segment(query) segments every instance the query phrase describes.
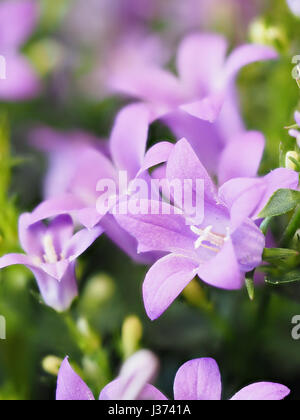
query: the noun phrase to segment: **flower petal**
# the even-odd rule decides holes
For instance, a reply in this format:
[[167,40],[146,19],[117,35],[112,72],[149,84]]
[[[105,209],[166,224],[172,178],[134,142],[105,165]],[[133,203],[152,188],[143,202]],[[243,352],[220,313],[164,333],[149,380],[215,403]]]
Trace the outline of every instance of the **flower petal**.
[[297,189],[299,181],[298,173],[289,169],[279,168],[271,172],[263,178],[237,178],[227,181],[219,190],[219,197],[228,207],[231,211],[232,230],[236,229],[245,219],[247,216],[257,220],[259,214],[268,202],[271,197],[277,190],[282,188],[293,189]]
[[221,75],[222,76],[221,80],[223,87],[227,87],[235,78],[238,73],[244,66],[257,62],[265,60],[272,60],[278,58],[278,54],[275,49],[267,46],[252,44],[245,44],[235,49],[230,55],[227,60]]
[[31,270],[35,276],[39,289],[44,301],[47,305],[51,307],[58,312],[63,312],[69,309],[70,306],[74,299],[78,295],[78,291],[75,273],[75,262],[74,262],[66,266],[63,276],[59,280],[48,274],[41,269],[37,268],[32,268]]
[[295,16],[300,17],[300,5],[298,1],[299,0],[287,0],[288,5],[290,9]]
[[94,396],[90,390],[84,382],[74,371],[70,365],[67,356],[64,360],[61,366],[58,374],[56,396],[56,400],[61,400],[65,401],[76,400],[80,401],[83,400],[94,400]]
[[160,142],[149,149],[145,155],[141,168],[138,174],[138,176],[142,173],[148,170],[153,167],[166,162],[170,156],[171,153],[174,147],[173,143],[167,142]]
[[67,241],[69,241],[73,234],[74,227],[72,218],[69,215],[65,214],[64,215],[60,215],[54,218],[50,223],[47,230],[46,234],[49,234],[52,238],[55,249],[58,256],[62,254],[64,248]]
[[266,382],[262,382],[260,383],[256,383],[248,386],[244,388],[232,397],[231,400],[283,400],[286,396],[290,394],[290,390],[283,385],[274,383]]
[[31,222],[35,223],[41,220],[48,219],[58,215],[67,214],[71,214],[86,207],[82,200],[78,198],[71,194],[66,194],[61,196],[49,199],[43,202],[32,212],[31,217]]
[[218,175],[219,183],[221,184],[233,178],[244,177],[252,177],[256,176],[263,154],[265,143],[264,136],[258,132],[245,132],[237,136],[231,141],[222,153],[219,165]]
[[194,252],[193,237],[192,233],[183,216],[179,214],[174,214],[174,207],[165,204],[164,207],[165,214],[155,214],[155,208],[161,209],[161,203],[157,201],[140,200],[142,208],[144,201],[147,209],[147,214],[129,214],[125,215],[117,214],[115,217],[119,225],[135,238],[138,242],[138,252],[149,252],[153,251],[172,252],[176,252],[189,253]]
[[179,369],[175,378],[174,387],[174,400],[221,400],[221,396],[222,388],[220,371],[216,361],[210,358],[203,358],[192,360],[186,363]]
[[30,99],[38,94],[40,86],[37,76],[30,64],[23,56],[16,53],[6,53],[5,55],[6,79],[1,80],[0,87],[0,99],[8,101],[20,101]]
[[89,207],[76,211],[73,213],[76,219],[83,226],[88,229],[93,229],[100,221],[103,215],[104,214],[97,213],[96,207],[97,206],[89,208]]
[[219,191],[219,197],[227,206],[230,210],[231,218],[231,230],[233,231],[239,227],[247,218],[252,217],[257,213],[257,210],[265,195],[267,190],[267,186],[263,179],[255,178],[236,178],[230,180],[223,184]]
[[261,231],[251,219],[247,219],[242,225],[231,234],[231,237],[240,270],[244,273],[251,271],[262,263],[262,257],[263,251],[266,245],[266,239]]
[[219,115],[222,109],[225,99],[225,91],[216,91],[203,99],[182,105],[180,107],[181,110],[185,112],[194,117],[201,119],[205,121],[209,121],[211,123],[215,122]]
[[[107,385],[102,391],[100,395],[99,400],[109,401],[110,400],[118,400],[117,396],[120,395],[121,391],[123,388],[123,382],[119,379],[117,379]],[[166,401],[167,397],[151,384],[146,384],[143,390],[140,394],[137,400],[142,401],[152,400],[155,401]]]
[[161,401],[165,401],[169,399],[155,387],[153,385],[149,384],[147,384],[139,396],[139,400],[143,401],[148,400]]
[[99,236],[101,236],[103,232],[103,228],[101,226],[97,226],[92,229],[83,229],[76,233],[65,245],[63,250],[63,254],[69,261],[73,261],[77,258],[89,248]]
[[243,284],[243,280],[233,245],[231,239],[228,239],[225,243],[221,251],[215,257],[200,265],[198,272],[199,277],[205,282],[210,285],[221,289],[230,290],[236,290],[241,289]]
[[180,77],[186,88],[197,97],[205,95],[209,92],[215,80],[224,64],[228,45],[224,37],[214,34],[207,34],[195,33],[184,38],[179,47],[177,59],[177,66]]
[[155,111],[162,115],[167,113],[172,109],[185,101],[186,96],[183,88],[176,76],[169,72],[152,65],[131,67],[127,70],[123,68],[121,72],[118,73],[118,77],[111,80],[110,82],[112,89],[150,103],[155,105],[159,108]]
[[42,245],[42,237],[46,234],[47,228],[45,224],[41,222],[32,223],[32,215],[29,213],[25,213],[20,216],[19,221],[19,237],[20,243],[24,251],[29,255],[36,256],[41,258],[43,256],[44,252]]
[[31,258],[29,256],[22,254],[7,254],[0,258],[0,269],[15,265],[23,265],[31,269],[34,265]]
[[178,141],[170,155],[167,164],[166,174],[169,181],[176,180],[180,180],[183,186],[185,181],[189,179],[193,181],[192,191],[190,193],[192,197],[196,192],[196,180],[204,180],[204,193],[206,200],[215,202],[217,198],[216,188],[210,177],[189,143],[186,139],[183,139]]
[[135,400],[140,399],[140,395],[144,392],[146,385],[155,378],[159,365],[158,359],[156,357],[153,353],[147,350],[140,350],[128,359],[127,359],[122,368],[118,379],[105,388],[100,395],[100,399],[110,399],[112,398],[118,400]]
[[143,295],[145,307],[147,314],[152,321],[158,318],[173,302],[195,276],[198,270],[198,264],[187,257],[181,255],[171,254],[161,259],[155,263],[147,273],[143,286]]
[[[177,139],[186,138],[201,161],[205,164],[205,168],[209,171],[210,174],[216,174],[220,155],[224,147],[224,140],[219,125],[216,123],[212,124],[206,121],[193,117],[185,112],[179,110],[164,117],[164,121],[176,136]],[[232,131],[232,123],[231,125],[231,133]]]
[[23,44],[29,37],[33,31],[37,21],[37,6],[35,1],[28,0],[16,1],[7,0],[0,3],[0,21],[1,35],[0,40],[1,49],[6,48],[17,48]]
[[138,245],[137,240],[118,224],[116,219],[112,215],[108,214],[101,220],[101,226],[104,228],[106,236],[112,241],[136,262],[142,264],[150,264],[159,258],[157,258],[156,253],[137,253]]
[[141,167],[146,150],[146,146],[147,142],[150,116],[146,106],[142,104],[134,104],[126,107],[118,114],[112,132],[110,140],[110,148],[113,160],[118,169],[127,171],[129,179],[134,178]]

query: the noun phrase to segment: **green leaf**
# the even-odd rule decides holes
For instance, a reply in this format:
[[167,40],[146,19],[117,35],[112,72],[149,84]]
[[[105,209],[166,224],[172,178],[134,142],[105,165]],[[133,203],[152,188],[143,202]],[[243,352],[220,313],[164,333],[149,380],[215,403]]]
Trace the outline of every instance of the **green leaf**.
[[295,190],[285,189],[279,189],[274,193],[265,207],[259,215],[259,218],[276,217],[287,213],[295,209],[300,202],[300,192]]
[[300,254],[298,251],[290,249],[278,248],[268,248],[270,249],[265,248],[263,254],[263,260],[268,263],[276,266],[283,267],[281,266],[296,267],[300,262]]
[[298,270],[293,270],[289,272],[288,272],[277,277],[267,276],[265,280],[265,281],[267,284],[276,285],[281,285],[291,283],[300,282],[300,271]]

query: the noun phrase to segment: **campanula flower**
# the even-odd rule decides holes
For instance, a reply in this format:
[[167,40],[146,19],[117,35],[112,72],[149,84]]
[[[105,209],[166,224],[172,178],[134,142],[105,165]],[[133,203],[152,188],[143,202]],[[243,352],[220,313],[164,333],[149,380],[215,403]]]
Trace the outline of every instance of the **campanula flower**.
[[[171,204],[169,212],[153,213],[151,209],[155,207],[155,203],[146,200],[148,211],[139,214],[115,215],[120,225],[138,240],[138,252],[160,251],[168,254],[156,262],[146,275],[143,287],[144,304],[149,318],[155,320],[165,311],[195,276],[212,286],[223,289],[233,290],[242,288],[245,273],[251,271],[261,264],[265,238],[254,222],[258,216],[257,211],[264,206],[275,190],[279,188],[295,188],[298,184],[298,176],[296,172],[285,169],[279,169],[272,172],[263,179],[249,178],[234,179],[227,182],[218,191],[205,169],[186,140],[182,139],[174,146],[167,163],[166,173],[168,181],[179,180],[183,183],[188,179],[193,180],[193,187],[190,193],[195,203],[195,187],[197,180],[204,180],[204,219],[191,225],[190,215],[177,213]],[[252,187],[255,183],[255,188],[246,189],[247,182]]]
[[215,121],[219,115],[225,101],[232,91],[232,85],[239,71],[248,64],[263,60],[275,59],[278,55],[272,48],[260,45],[250,44],[243,45],[237,48],[226,58],[226,54],[228,47],[227,42],[222,36],[208,33],[196,33],[185,37],[179,47],[176,62],[178,77],[173,74],[154,65],[145,67],[142,72],[140,66],[136,69],[132,67],[123,68],[116,76],[112,73],[110,83],[115,90],[140,99],[150,104],[155,111],[157,117],[163,117],[176,111],[181,110],[189,115],[211,122]]
[[60,312],[68,309],[74,299],[77,295],[77,286],[75,272],[76,259],[104,232],[99,226],[91,230],[84,229],[74,234],[74,229],[73,222],[70,216],[66,215],[62,215],[58,216],[50,222],[48,226],[41,222],[32,224],[31,218],[31,214],[27,213],[20,216],[19,223],[19,237],[21,245],[26,254],[8,254],[0,258],[0,269],[13,265],[24,265],[31,270],[35,277],[40,291],[44,301],[47,305]]
[[[107,235],[121,248],[134,259],[140,261],[148,260],[148,256],[137,256],[136,252],[137,246],[136,240],[120,227],[114,218],[109,214],[102,214],[97,207],[97,200],[101,194],[96,190],[100,180],[110,180],[119,187],[119,170],[127,173],[128,183],[137,176],[144,163],[149,124],[149,111],[143,104],[133,104],[122,110],[117,117],[109,142],[109,158],[106,152],[85,141],[86,136],[76,135],[77,142],[66,140],[62,142],[60,136],[48,130],[39,130],[34,133],[34,143],[39,144],[39,148],[50,151],[51,156],[50,165],[50,170],[47,177],[46,192],[50,198],[37,207],[32,216],[34,221],[42,220],[60,214],[71,214],[82,225],[90,229],[99,224],[104,228]],[[155,155],[147,154],[151,167],[165,160],[171,145],[162,144],[154,147]],[[50,141],[52,146],[48,147]],[[82,141],[77,141],[82,137]]]

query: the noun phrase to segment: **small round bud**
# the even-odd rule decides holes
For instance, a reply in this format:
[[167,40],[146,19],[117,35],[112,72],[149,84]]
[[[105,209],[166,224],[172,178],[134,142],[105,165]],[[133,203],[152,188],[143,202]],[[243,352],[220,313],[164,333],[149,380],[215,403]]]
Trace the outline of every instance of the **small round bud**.
[[287,169],[296,170],[297,170],[297,166],[295,162],[293,161],[299,161],[299,156],[297,152],[295,151],[290,151],[286,153],[285,166]]
[[122,328],[122,348],[125,358],[129,357],[137,351],[140,342],[142,338],[143,332],[143,327],[141,322],[137,316],[130,316],[125,319]]
[[59,369],[61,365],[63,360],[62,359],[55,356],[48,356],[44,358],[42,362],[42,367],[45,372],[51,375],[56,376],[58,375]]

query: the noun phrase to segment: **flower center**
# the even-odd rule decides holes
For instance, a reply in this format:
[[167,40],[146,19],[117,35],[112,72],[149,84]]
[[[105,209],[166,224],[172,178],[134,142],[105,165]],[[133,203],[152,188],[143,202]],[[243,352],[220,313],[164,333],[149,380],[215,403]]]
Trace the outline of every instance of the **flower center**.
[[46,263],[53,264],[58,262],[58,256],[57,256],[53,241],[53,239],[51,235],[48,234],[44,236],[43,240],[43,244],[45,255],[44,253],[43,257]]
[[197,240],[195,241],[194,245],[195,249],[199,249],[201,247],[205,248],[217,253],[220,251],[226,241],[228,241],[230,237],[230,230],[227,226],[226,230],[227,232],[226,236],[212,232],[213,226],[209,225],[204,229],[197,228],[196,226],[191,226],[191,231],[195,234],[199,236]]

